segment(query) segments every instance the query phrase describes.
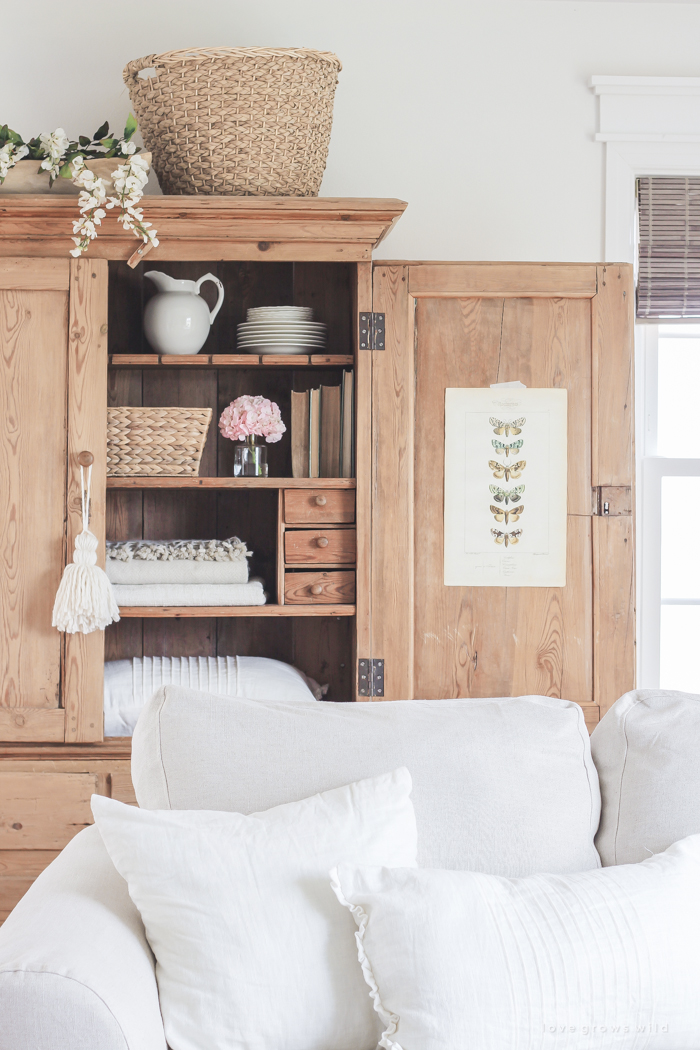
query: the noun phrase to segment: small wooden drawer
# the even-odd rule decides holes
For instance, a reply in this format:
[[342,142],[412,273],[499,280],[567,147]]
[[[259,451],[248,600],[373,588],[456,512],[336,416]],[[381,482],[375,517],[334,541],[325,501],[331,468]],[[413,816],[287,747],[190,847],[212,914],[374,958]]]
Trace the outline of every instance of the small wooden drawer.
[[354,564],[356,557],[356,531],[352,529],[309,529],[288,531],[284,533],[285,559],[286,564],[313,565]]
[[321,571],[285,573],[285,604],[355,604],[355,571],[334,571],[322,572]]
[[355,491],[350,489],[318,489],[309,490],[284,490],[284,515],[286,523],[299,524],[334,523],[347,524],[355,522]]
[[0,849],[60,850],[81,830],[93,822],[90,804],[91,794],[100,793],[99,777],[92,773],[40,773],[17,771],[2,771],[0,775]]

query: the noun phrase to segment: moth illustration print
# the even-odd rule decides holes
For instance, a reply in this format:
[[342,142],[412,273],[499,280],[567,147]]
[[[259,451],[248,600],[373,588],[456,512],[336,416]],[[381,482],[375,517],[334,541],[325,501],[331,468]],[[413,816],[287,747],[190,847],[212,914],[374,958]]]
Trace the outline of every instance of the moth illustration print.
[[490,417],[489,421],[490,425],[494,428],[493,432],[498,435],[502,435],[508,437],[511,433],[515,436],[520,434],[526,421],[526,417],[521,417],[511,422],[505,422],[495,417]]
[[525,485],[519,485],[510,490],[506,490],[497,485],[490,485],[489,488],[495,502],[507,504],[511,503],[515,503],[519,502],[525,490]]
[[506,548],[510,545],[516,545],[522,535],[522,531],[521,529],[505,532],[495,529],[491,529],[495,544],[503,544]]
[[510,454],[519,451],[523,444],[523,438],[507,444],[492,438],[492,445],[496,451],[497,454],[504,454],[508,458]]
[[517,524],[525,508],[523,504],[509,509],[498,507],[492,504],[489,509],[497,522],[504,522],[507,526],[512,518]]
[[512,478],[516,479],[520,477],[526,466],[526,460],[521,460],[513,464],[503,464],[495,460],[489,460],[489,467],[492,471],[495,478],[500,479],[504,479],[508,482]]

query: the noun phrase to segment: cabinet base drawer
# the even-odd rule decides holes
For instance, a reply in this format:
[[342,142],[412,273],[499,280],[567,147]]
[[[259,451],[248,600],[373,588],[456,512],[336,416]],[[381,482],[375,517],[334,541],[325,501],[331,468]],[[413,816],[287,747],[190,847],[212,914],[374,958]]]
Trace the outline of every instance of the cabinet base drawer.
[[285,573],[285,604],[355,604],[355,571],[334,571],[324,572],[315,571],[309,572]]
[[294,524],[355,523],[355,490],[337,490],[320,488],[316,490],[284,490],[284,514],[285,522]]

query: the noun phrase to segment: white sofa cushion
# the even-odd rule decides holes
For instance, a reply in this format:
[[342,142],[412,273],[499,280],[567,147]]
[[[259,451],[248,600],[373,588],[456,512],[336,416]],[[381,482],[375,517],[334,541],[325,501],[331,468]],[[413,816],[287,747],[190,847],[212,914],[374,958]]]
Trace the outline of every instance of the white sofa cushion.
[[97,828],[92,825],[76,835],[58,857],[42,872],[0,928],[0,1050],[166,1050],[153,958],[138,911],[129,895],[127,884],[114,867]]
[[380,1030],[356,957],[352,916],[338,907],[329,884],[329,869],[342,862],[413,866],[416,859],[416,823],[410,799],[411,779],[406,768],[249,816],[236,813],[201,811],[169,812],[140,810],[101,796],[92,796],[93,812],[105,845],[141,914],[156,959],[161,1008],[168,1045],[175,1050],[375,1050]]
[[641,861],[686,836],[700,832],[700,695],[660,690],[634,690],[622,696],[605,715],[593,732],[591,739],[593,758],[598,769],[603,805],[602,817],[596,844],[604,865],[623,864]]
[[643,863],[563,876],[539,875],[513,880],[469,872],[342,867],[331,878],[339,900],[353,912],[358,928],[358,952],[365,976],[385,1029],[380,1045],[388,1050],[451,1050],[470,1047],[481,1050],[641,1050],[697,1050],[700,1038],[700,834]]
[[174,686],[165,686],[149,701],[138,723],[133,742],[132,773],[139,805],[155,809],[217,809],[251,813],[406,765],[413,777],[413,798],[419,834],[419,863],[424,866],[472,870],[517,876],[539,871],[566,872],[590,869],[600,865],[593,843],[600,812],[599,787],[581,707],[571,702],[545,697],[343,704],[222,698]]

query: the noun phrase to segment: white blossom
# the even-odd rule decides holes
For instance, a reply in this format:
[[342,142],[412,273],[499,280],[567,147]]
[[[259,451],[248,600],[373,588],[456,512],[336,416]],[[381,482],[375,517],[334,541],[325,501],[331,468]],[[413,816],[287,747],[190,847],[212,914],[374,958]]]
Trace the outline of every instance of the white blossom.
[[43,132],[40,136],[40,144],[47,155],[40,165],[41,169],[49,171],[52,180],[58,176],[62,163],[70,142],[63,129],[59,128],[52,133]]
[[136,148],[135,144],[131,141],[124,141],[124,140],[120,142],[119,146],[121,154],[125,156],[129,156],[135,153]]
[[3,182],[9,171],[16,163],[28,154],[29,150],[26,145],[17,146],[8,140],[0,150],[0,184]]

